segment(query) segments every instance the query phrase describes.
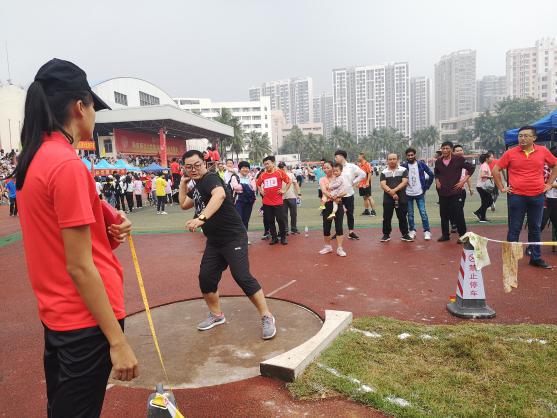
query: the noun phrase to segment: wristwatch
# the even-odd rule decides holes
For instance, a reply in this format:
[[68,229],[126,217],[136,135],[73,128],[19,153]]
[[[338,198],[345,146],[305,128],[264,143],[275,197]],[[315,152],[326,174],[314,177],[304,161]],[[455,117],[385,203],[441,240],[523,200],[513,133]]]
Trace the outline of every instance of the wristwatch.
[[206,222],[207,219],[205,215],[203,214],[202,214],[198,216],[198,219],[201,221]]

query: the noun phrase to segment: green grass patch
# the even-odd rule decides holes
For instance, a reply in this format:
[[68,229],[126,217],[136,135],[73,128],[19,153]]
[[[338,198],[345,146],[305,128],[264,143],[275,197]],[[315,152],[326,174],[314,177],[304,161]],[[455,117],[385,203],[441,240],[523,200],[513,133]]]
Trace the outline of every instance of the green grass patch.
[[[380,317],[376,318],[361,318],[354,321],[353,328],[365,332],[346,331],[312,364],[298,380],[287,386],[296,398],[311,399],[340,394],[398,417],[488,417],[534,417],[557,416],[557,325],[493,325],[466,323],[455,325],[425,325]],[[401,406],[406,400],[407,406]]]

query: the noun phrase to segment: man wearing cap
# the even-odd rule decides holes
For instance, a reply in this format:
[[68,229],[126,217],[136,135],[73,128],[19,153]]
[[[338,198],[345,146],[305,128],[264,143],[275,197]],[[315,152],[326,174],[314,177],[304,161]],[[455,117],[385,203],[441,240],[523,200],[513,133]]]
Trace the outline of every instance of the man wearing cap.
[[[498,160],[493,170],[493,175],[495,183],[500,192],[508,194],[509,226],[507,240],[511,242],[518,242],[526,213],[528,218],[528,242],[541,242],[541,226],[544,203],[544,194],[551,189],[554,182],[557,177],[557,159],[546,147],[533,144],[537,138],[536,128],[532,126],[524,126],[519,129],[518,136],[518,146],[510,149]],[[541,258],[541,250],[539,245],[533,245],[531,249],[530,265],[547,269],[553,268]],[[507,169],[507,173],[509,185],[505,187],[502,182],[501,173],[502,169]],[[552,168],[548,180],[544,183],[544,163]]]

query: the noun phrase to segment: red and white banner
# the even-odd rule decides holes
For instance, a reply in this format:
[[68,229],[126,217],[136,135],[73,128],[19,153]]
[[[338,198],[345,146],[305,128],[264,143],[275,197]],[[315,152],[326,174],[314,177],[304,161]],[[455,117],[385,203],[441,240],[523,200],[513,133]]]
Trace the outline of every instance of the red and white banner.
[[463,252],[461,258],[457,288],[457,295],[463,299],[485,299],[485,293],[482,272],[476,268],[474,255],[474,251],[472,250],[463,249]]
[[[121,129],[114,129],[115,147],[117,153],[140,155],[151,155],[162,156],[161,143],[159,135],[145,133]],[[170,139],[166,138],[166,154],[170,157],[181,157],[186,151],[186,141],[182,139]]]

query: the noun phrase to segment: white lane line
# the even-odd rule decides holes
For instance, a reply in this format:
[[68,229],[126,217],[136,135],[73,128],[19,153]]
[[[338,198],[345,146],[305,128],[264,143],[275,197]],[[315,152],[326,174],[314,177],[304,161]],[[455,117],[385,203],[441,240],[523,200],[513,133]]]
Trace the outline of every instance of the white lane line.
[[282,286],[267,294],[266,296],[270,297],[271,296],[282,290],[291,285],[295,283],[296,281],[297,280],[293,280]]

